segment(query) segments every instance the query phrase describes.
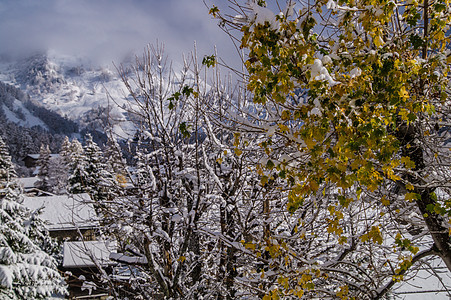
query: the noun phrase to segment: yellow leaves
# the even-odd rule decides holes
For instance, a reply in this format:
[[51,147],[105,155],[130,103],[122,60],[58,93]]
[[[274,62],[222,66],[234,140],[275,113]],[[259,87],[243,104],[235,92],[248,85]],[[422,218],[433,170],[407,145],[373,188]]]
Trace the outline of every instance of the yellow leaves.
[[237,148],[234,148],[234,151],[237,156],[242,156],[240,155],[244,152],[243,151]]
[[[408,270],[411,266],[412,264],[411,259],[412,261],[412,257],[410,256],[408,256],[403,258],[399,265],[399,268],[395,270],[396,274],[398,274],[402,271]],[[402,281],[402,278],[401,279]]]
[[375,37],[374,35],[373,41],[376,47],[378,47],[378,48],[384,45],[385,43],[381,36],[382,35],[376,35]]
[[240,133],[234,133],[234,141],[233,146],[238,147],[240,143]]
[[342,207],[346,208],[350,205],[349,204],[353,202],[353,199],[351,198],[340,195],[338,197],[339,202]]
[[358,169],[362,166],[365,161],[361,159],[356,159],[352,161],[351,165],[350,165],[353,170],[357,170]]
[[234,139],[233,146],[235,147],[234,150],[235,155],[240,156],[243,152],[242,150],[238,148],[240,144],[240,133],[234,133]]
[[325,218],[328,223],[327,232],[330,233],[337,234],[335,235],[339,236],[343,233],[343,229],[340,225],[340,220],[344,219],[343,218],[343,213],[339,210],[337,210],[335,206],[332,205],[328,207],[329,212],[333,218]]
[[295,295],[299,298],[300,298],[304,295],[304,291],[302,290],[297,290],[295,293]]
[[255,250],[256,248],[256,244],[251,242],[248,242],[244,244],[244,245],[246,249]]
[[278,124],[278,126],[281,132],[284,133],[289,132],[289,129],[286,125],[282,124]]
[[[410,157],[405,156],[401,158],[401,163],[405,165],[403,166],[408,169],[413,169],[415,168],[415,164],[410,158]],[[410,148],[409,146],[408,148]]]
[[217,17],[220,11],[218,7],[216,6],[212,6],[214,7],[210,8],[209,13],[211,15],[215,18]]
[[286,289],[288,289],[289,285],[289,279],[287,277],[281,276],[280,276],[277,281],[278,281],[278,283],[284,287]]
[[298,280],[298,285],[300,285],[301,286],[303,290],[310,290],[314,289],[315,286],[313,282],[313,277],[309,270],[305,270],[307,271],[304,271]]
[[314,138],[308,137],[310,138],[305,138],[304,141],[308,148],[308,149],[312,150],[310,149],[313,149],[316,144],[316,142],[312,139]]
[[336,293],[337,297],[339,297],[341,299],[349,299],[348,295],[349,293],[349,287],[346,285],[342,286],[341,286],[339,291]]
[[268,253],[269,251],[270,256],[274,258],[280,256],[281,252],[281,246],[278,244],[270,244],[270,245],[265,247],[265,249]]
[[178,259],[178,261],[183,263],[186,259],[186,257],[184,256],[180,256]]
[[415,193],[406,193],[405,196],[405,200],[410,202],[414,200],[420,200],[421,198],[421,196],[419,194]]
[[119,184],[121,187],[125,187],[127,183],[127,179],[124,175],[119,173],[120,174],[116,174],[116,179]]
[[369,232],[361,236],[360,238],[362,242],[372,241],[374,243],[382,244],[383,240],[383,239],[379,226],[372,226]]
[[394,173],[393,166],[397,163],[392,161],[391,163],[390,161],[390,165],[387,165],[382,168],[382,169],[384,172],[386,177],[391,180],[396,181],[401,180],[401,178],[397,175]]
[[387,199],[385,195],[381,198],[381,202],[384,206],[388,206],[390,205],[390,201]]
[[290,119],[291,117],[291,112],[288,110],[284,110],[281,115],[281,119],[285,121]]
[[340,236],[338,240],[338,242],[340,245],[344,245],[347,241],[347,237],[343,236]]
[[403,108],[401,110],[400,108],[399,114],[401,117],[403,121],[408,121],[408,116],[410,112],[407,110]]
[[402,86],[398,92],[399,95],[402,99],[407,100],[409,98],[409,94],[405,87],[406,86]]

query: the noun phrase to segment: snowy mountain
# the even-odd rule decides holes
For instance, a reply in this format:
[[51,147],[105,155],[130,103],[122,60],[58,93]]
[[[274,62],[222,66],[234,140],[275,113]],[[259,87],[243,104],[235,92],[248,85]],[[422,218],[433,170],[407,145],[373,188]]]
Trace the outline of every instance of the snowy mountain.
[[52,134],[60,134],[71,135],[79,131],[77,123],[61,116],[55,112],[49,110],[30,98],[29,95],[18,88],[12,85],[0,82],[0,118],[2,119],[3,123],[10,122],[22,127],[28,128],[39,127],[47,131]]
[[[81,128],[85,127],[91,130],[103,131],[103,127],[106,122],[125,120],[125,112],[121,107],[124,101],[124,92],[125,88],[116,71],[111,67],[99,67],[85,62],[80,58],[58,55],[50,52],[46,54],[37,54],[19,61],[0,61],[0,81],[16,86],[29,95],[31,99],[41,104],[46,108],[72,120],[78,123]],[[9,116],[10,120],[25,126],[44,125],[30,114],[26,115],[25,121],[17,120],[17,116],[8,111],[4,112]],[[15,103],[15,109],[27,113],[19,103]]]

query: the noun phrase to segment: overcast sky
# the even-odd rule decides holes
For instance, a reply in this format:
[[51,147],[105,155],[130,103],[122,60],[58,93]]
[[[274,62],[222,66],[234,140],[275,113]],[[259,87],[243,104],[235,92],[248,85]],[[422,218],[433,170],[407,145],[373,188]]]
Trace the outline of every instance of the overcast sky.
[[[219,54],[231,62],[236,55],[235,49],[227,35],[218,28],[216,20],[212,20],[202,0],[0,0],[0,53],[23,54],[50,49],[60,54],[84,56],[95,62],[106,64],[112,61],[117,63],[128,53],[140,54],[146,45],[158,41],[165,43],[166,52],[175,60],[179,60],[182,54],[191,51],[195,40],[201,56],[213,53],[215,44],[218,48]],[[217,3],[224,5],[227,0],[207,0]]]

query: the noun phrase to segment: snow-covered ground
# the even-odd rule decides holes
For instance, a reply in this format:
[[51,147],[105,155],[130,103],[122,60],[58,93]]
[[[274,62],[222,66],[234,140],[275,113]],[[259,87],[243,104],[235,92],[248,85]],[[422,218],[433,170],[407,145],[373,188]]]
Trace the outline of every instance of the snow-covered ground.
[[23,103],[16,99],[15,99],[13,103],[14,107],[15,110],[19,110],[24,114],[24,118],[23,120],[18,118],[14,112],[10,110],[7,106],[3,105],[2,106],[4,112],[8,120],[22,126],[27,127],[40,126],[45,129],[48,129],[44,122],[40,119],[33,115],[23,104]]

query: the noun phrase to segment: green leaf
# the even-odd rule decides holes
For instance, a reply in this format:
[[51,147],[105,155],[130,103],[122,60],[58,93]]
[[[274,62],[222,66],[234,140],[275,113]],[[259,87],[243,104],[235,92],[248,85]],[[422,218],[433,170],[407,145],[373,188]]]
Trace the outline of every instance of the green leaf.
[[183,122],[181,123],[180,123],[179,127],[180,131],[185,138],[191,137],[190,136],[190,132],[188,131],[189,127],[190,126],[185,123],[187,122]]
[[186,96],[187,97],[191,95],[194,91],[193,88],[192,88],[188,86],[184,86],[182,90],[182,94]]
[[202,59],[202,64],[208,67],[214,67],[216,64],[216,59],[215,55],[212,55],[208,56],[204,56],[203,61]]

